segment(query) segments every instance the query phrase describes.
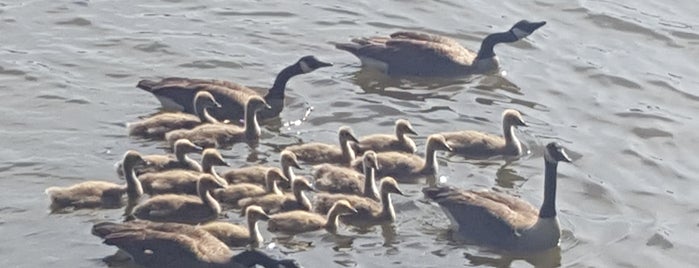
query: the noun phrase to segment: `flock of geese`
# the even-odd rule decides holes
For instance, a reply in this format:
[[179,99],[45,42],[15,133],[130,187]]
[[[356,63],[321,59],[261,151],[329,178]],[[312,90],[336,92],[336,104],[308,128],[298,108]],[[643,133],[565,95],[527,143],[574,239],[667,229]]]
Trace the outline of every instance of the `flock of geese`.
[[[118,176],[125,180],[125,185],[102,181],[87,181],[67,187],[51,187],[47,189],[53,211],[76,209],[117,208],[125,207],[125,222],[101,222],[93,226],[91,233],[125,252],[134,262],[150,267],[247,267],[257,264],[267,267],[296,267],[292,260],[275,260],[256,250],[264,240],[258,228],[258,221],[267,221],[267,229],[273,233],[290,235],[319,230],[335,233],[341,224],[364,228],[393,222],[396,217],[391,194],[404,195],[399,185],[437,174],[437,151],[446,151],[469,158],[500,158],[515,159],[524,153],[513,128],[526,125],[521,113],[509,108],[502,113],[502,135],[467,130],[432,134],[427,137],[424,154],[418,156],[416,144],[411,137],[418,134],[407,119],[395,120],[395,133],[370,135],[358,138],[348,125],[338,129],[338,144],[306,143],[286,147],[279,154],[279,166],[253,165],[218,171],[216,167],[229,166],[218,150],[239,143],[257,144],[260,138],[260,122],[278,116],[283,110],[286,84],[292,77],[333,65],[307,55],[281,71],[270,89],[264,95],[247,87],[228,81],[170,77],[159,81],[143,80],[136,86],[154,95],[160,101],[165,112],[128,124],[128,135],[166,141],[172,148],[173,155],[144,155],[132,150],[126,152],[118,167]],[[570,160],[564,149],[555,142],[545,146],[545,170],[544,201],[539,209],[519,198],[504,193],[487,190],[470,190],[431,185],[423,189],[424,196],[440,205],[460,234],[477,244],[508,250],[526,251],[547,249],[559,245],[560,231],[555,206],[557,162]],[[493,49],[496,44],[519,41],[546,23],[519,21],[509,31],[487,35],[477,53],[472,52],[447,37],[415,32],[399,32],[386,37],[361,38],[335,46],[357,56],[364,65],[382,70],[389,75],[444,76],[487,73],[499,67]],[[238,211],[245,221],[241,226],[219,218],[223,211]],[[312,165],[310,177],[297,176],[294,171],[303,165]],[[252,247],[236,256],[232,248]],[[201,163],[189,157],[193,154],[201,154]]]

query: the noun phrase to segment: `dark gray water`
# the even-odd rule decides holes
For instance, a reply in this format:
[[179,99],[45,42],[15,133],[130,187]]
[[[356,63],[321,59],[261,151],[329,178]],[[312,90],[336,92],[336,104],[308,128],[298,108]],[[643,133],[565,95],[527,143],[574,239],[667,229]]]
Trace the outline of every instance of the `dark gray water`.
[[[0,146],[0,237],[0,267],[103,267],[102,258],[116,252],[88,232],[94,221],[119,219],[121,210],[81,211],[69,214],[49,214],[45,187],[72,184],[88,179],[118,181],[112,165],[129,149],[158,154],[164,144],[127,138],[124,123],[158,111],[157,99],[134,87],[139,79],[168,76],[227,79],[251,86],[269,87],[276,73],[302,56],[311,54],[336,65],[293,79],[289,86],[287,106],[279,121],[265,128],[261,145],[255,153],[241,143],[223,154],[237,167],[252,161],[277,161],[277,147],[301,140],[335,142],[337,127],[349,124],[358,135],[392,131],[394,119],[407,117],[421,135],[417,140],[422,152],[425,136],[438,131],[469,129],[499,132],[501,111],[506,108],[520,109],[531,126],[517,132],[533,154],[508,166],[499,161],[477,161],[440,157],[440,176],[447,183],[463,187],[493,187],[517,194],[537,205],[542,199],[543,171],[542,144],[557,140],[570,150],[576,162],[559,166],[558,204],[564,235],[560,248],[543,253],[520,256],[503,255],[477,246],[454,243],[446,235],[447,220],[438,208],[422,201],[419,185],[402,185],[410,197],[395,197],[398,218],[392,229],[376,228],[362,234],[343,227],[341,238],[319,232],[302,235],[291,241],[278,241],[273,234],[264,233],[270,252],[295,258],[308,267],[392,267],[529,266],[610,267],[614,266],[667,267],[694,266],[699,260],[697,245],[699,222],[696,143],[699,59],[698,5],[688,0],[646,3],[635,1],[543,1],[501,4],[490,1],[322,1],[303,3],[292,1],[0,1],[0,75],[2,142]],[[522,42],[496,47],[506,75],[476,76],[459,81],[393,81],[359,69],[358,61],[346,52],[335,50],[329,42],[405,29],[447,34],[474,50],[487,33],[504,30],[520,19],[545,20],[549,23]],[[295,125],[310,106],[314,108],[307,121]]]

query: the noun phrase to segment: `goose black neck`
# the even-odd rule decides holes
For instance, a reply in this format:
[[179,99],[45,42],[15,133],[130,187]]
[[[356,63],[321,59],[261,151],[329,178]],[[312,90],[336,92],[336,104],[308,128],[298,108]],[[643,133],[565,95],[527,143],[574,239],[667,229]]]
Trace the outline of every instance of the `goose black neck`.
[[512,33],[508,31],[509,32],[495,33],[491,34],[486,37],[482,42],[481,46],[476,59],[485,59],[495,57],[494,48],[496,44],[502,43],[506,43],[513,42],[519,40]]
[[285,68],[278,74],[276,78],[273,86],[264,97],[265,101],[269,102],[272,99],[283,99],[285,95],[285,90],[287,82],[293,77],[302,73],[303,72],[299,64],[294,64]]
[[551,218],[556,216],[556,209],[555,202],[557,182],[557,162],[553,162],[545,161],[545,173],[544,200],[540,210],[539,216],[542,218]]

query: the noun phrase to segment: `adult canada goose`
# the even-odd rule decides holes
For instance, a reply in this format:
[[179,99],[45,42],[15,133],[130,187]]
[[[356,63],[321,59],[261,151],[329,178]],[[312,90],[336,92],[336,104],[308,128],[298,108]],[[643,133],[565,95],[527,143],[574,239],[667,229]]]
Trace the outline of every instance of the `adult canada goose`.
[[314,142],[286,147],[285,149],[294,153],[299,160],[313,164],[324,163],[332,163],[345,165],[349,165],[355,157],[355,153],[348,142],[358,142],[351,129],[347,126],[341,126],[338,131],[340,147],[328,144]]
[[[184,169],[202,172],[202,166],[194,160],[188,157],[187,154],[194,153],[198,153],[202,151],[201,147],[194,144],[186,139],[181,139],[176,141],[172,147],[173,149],[174,157],[170,155],[162,155],[158,154],[141,156],[148,164],[138,166],[134,170],[138,176],[146,173],[157,172],[173,169]],[[124,175],[122,164],[121,161],[117,163],[117,174],[121,177],[125,176]]]
[[238,203],[241,199],[260,196],[267,194],[273,194],[281,196],[285,196],[277,186],[278,182],[284,181],[288,181],[279,168],[269,168],[266,173],[265,179],[266,185],[263,187],[257,184],[249,183],[240,183],[232,184],[223,189],[217,189],[212,192],[212,195],[222,204],[232,207],[238,207]]
[[486,73],[496,70],[499,66],[498,60],[494,52],[495,45],[502,43],[509,43],[517,41],[529,35],[539,28],[546,24],[546,22],[531,22],[524,20],[517,22],[509,31],[490,34],[482,41],[480,49],[477,53],[470,51],[451,38],[431,34],[415,32],[396,32],[387,37],[361,38],[352,39],[352,43],[342,43],[336,44],[336,48],[350,52],[359,58],[364,66],[372,66],[390,75],[437,76],[454,76]]
[[244,212],[248,206],[257,205],[263,208],[264,211],[269,214],[273,214],[286,211],[299,210],[311,211],[311,202],[305,194],[304,191],[316,191],[307,180],[302,178],[298,178],[292,182],[292,193],[288,194],[280,195],[272,193],[261,196],[245,198],[240,200],[238,204]]
[[271,215],[268,221],[268,230],[272,232],[280,232],[288,234],[295,234],[325,229],[331,233],[336,233],[338,225],[338,216],[343,215],[357,213],[357,211],[345,200],[341,200],[334,203],[334,204],[327,213],[327,217],[314,213],[306,211],[291,211],[273,215]]
[[[266,181],[267,171],[272,167],[259,165],[252,165],[254,166],[243,167],[229,170],[223,173],[222,176],[227,181],[232,184],[243,183],[250,183],[262,185],[266,185]],[[289,180],[294,178],[292,168],[301,169],[297,159],[296,155],[289,151],[285,150],[280,153],[280,160],[281,168],[285,178]]]
[[523,120],[521,115],[518,111],[511,109],[506,109],[502,115],[502,122],[504,137],[476,131],[466,131],[448,132],[438,133],[444,136],[452,150],[453,153],[459,154],[467,157],[484,158],[495,156],[518,156],[522,154],[522,147],[520,142],[515,135],[514,130],[514,126],[527,126]]
[[212,222],[199,226],[199,228],[207,231],[222,241],[230,247],[240,247],[250,245],[257,247],[263,242],[263,238],[259,231],[257,222],[260,220],[268,220],[269,216],[258,206],[251,206],[246,209],[245,213],[247,222],[247,227],[226,222],[220,221]]
[[359,156],[368,150],[372,150],[376,152],[392,151],[396,151],[408,153],[416,153],[416,146],[414,141],[406,135],[418,135],[415,131],[408,120],[402,119],[398,119],[395,123],[395,135],[377,134],[370,135],[360,138],[358,143],[353,147]]
[[[193,79],[174,77],[169,77],[158,82],[149,80],[141,80],[136,86],[155,95],[165,109],[183,111],[187,113],[193,113],[192,99],[198,91],[207,91],[212,93],[216,99],[222,104],[222,108],[210,112],[216,119],[236,121],[243,119],[244,107],[248,97],[255,96],[263,97],[257,92],[247,87],[231,82],[219,80]],[[294,64],[287,67],[278,74],[273,86],[263,98],[272,108],[260,112],[258,117],[262,120],[278,116],[284,107],[285,88],[289,79],[297,75],[308,73],[320,68],[332,66],[332,64],[320,61],[315,56],[306,56],[301,58]]]
[[447,187],[429,187],[422,190],[426,196],[439,204],[458,231],[462,236],[477,243],[503,249],[521,251],[531,251],[547,249],[558,245],[561,233],[555,205],[557,167],[558,161],[571,162],[563,147],[555,143],[550,143],[546,146],[545,157],[544,199],[540,210],[520,198],[505,194],[488,190],[466,190]]
[[92,229],[93,235],[103,238],[106,245],[113,245],[126,252],[137,264],[148,267],[197,268],[243,268],[252,267],[257,264],[267,268],[289,268],[300,267],[292,260],[276,260],[256,250],[247,250],[237,255],[225,244],[207,231],[190,225],[175,223],[165,223],[136,220],[122,223],[104,222],[96,223]]
[[256,114],[260,110],[264,107],[268,107],[267,103],[260,96],[251,96],[248,100],[245,111],[245,121],[243,127],[231,124],[215,123],[203,124],[189,130],[176,130],[168,132],[165,136],[167,140],[170,144],[179,139],[186,138],[198,145],[205,147],[222,147],[231,145],[237,142],[245,142],[254,143],[258,141],[261,133]]
[[[197,195],[197,183],[202,172],[182,169],[174,169],[160,172],[147,173],[138,177],[143,187],[144,192],[150,195],[171,194],[180,194]],[[226,181],[216,173],[214,166],[230,166],[223,158],[219,151],[213,148],[207,148],[202,154],[202,160],[203,172],[210,174],[222,184],[227,185]]]
[[346,223],[355,226],[366,227],[395,221],[395,211],[389,194],[396,194],[403,195],[395,179],[388,177],[383,177],[380,182],[380,192],[381,196],[379,201],[369,198],[354,195],[334,194],[326,194],[322,193],[316,195],[314,204],[316,213],[325,213],[331,207],[333,203],[339,200],[346,200],[359,212],[355,214],[342,216],[341,220]]
[[[452,151],[450,147],[446,142],[443,136],[436,134],[428,136],[425,155],[424,159],[416,155],[398,152],[387,152],[377,153],[377,158],[379,166],[376,172],[376,176],[381,177],[390,176],[395,178],[399,181],[411,181],[419,177],[436,174],[438,167],[436,159],[436,150]],[[355,169],[360,170],[362,163],[356,160],[351,164]]]
[[339,166],[328,164],[322,164],[314,166],[313,176],[315,179],[315,189],[331,193],[338,193],[353,194],[362,196],[376,200],[380,199],[375,184],[375,171],[378,167],[377,157],[375,152],[371,151],[366,151],[362,158],[363,168],[363,175],[352,168]]
[[134,172],[135,166],[146,163],[138,152],[134,151],[127,151],[123,158],[123,167],[126,181],[126,185],[116,184],[111,182],[101,181],[87,181],[67,187],[50,187],[45,190],[51,201],[50,207],[52,211],[58,211],[65,208],[71,207],[76,209],[91,208],[118,208],[124,206],[125,202],[122,198],[125,192],[127,195],[127,200],[126,204],[135,204],[143,193],[141,185]]
[[129,135],[160,139],[164,138],[165,133],[177,129],[191,129],[203,123],[214,123],[219,121],[212,117],[207,113],[207,108],[220,108],[221,106],[208,91],[199,91],[194,98],[194,105],[195,111],[194,115],[181,112],[171,112],[161,113],[140,121],[127,124]]
[[197,183],[198,196],[169,194],[155,196],[147,200],[134,208],[133,215],[135,218],[160,222],[174,222],[190,224],[196,224],[210,221],[216,219],[221,212],[221,208],[218,202],[212,197],[210,192],[215,189],[224,187],[219,180],[208,174],[202,174]]

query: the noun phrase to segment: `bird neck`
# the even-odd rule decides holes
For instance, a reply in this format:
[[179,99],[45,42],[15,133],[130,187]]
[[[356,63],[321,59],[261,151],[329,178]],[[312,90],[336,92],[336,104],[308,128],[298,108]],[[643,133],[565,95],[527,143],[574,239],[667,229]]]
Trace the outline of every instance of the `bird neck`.
[[518,40],[516,36],[508,31],[509,32],[494,33],[489,35],[483,40],[477,56],[476,60],[491,58],[495,57],[494,49],[495,45],[501,43],[505,43],[514,42]]
[[379,195],[376,187],[375,176],[375,169],[370,167],[364,167],[364,172],[365,178],[364,183],[363,196],[376,200],[380,199],[379,198]]
[[338,219],[340,215],[338,211],[337,211],[334,206],[328,213],[326,221],[325,229],[329,232],[332,233],[336,233],[338,225]]
[[346,165],[351,165],[352,160],[354,159],[356,155],[354,151],[351,147],[349,141],[344,139],[340,139],[340,142],[342,154]]
[[557,183],[557,162],[553,162],[545,161],[544,199],[542,205],[540,209],[539,217],[544,218],[550,218],[556,216],[556,209],[555,202]]
[[389,193],[385,192],[382,192],[381,195],[382,210],[380,215],[382,219],[391,220],[391,221],[395,219],[395,212],[393,204]]
[[301,207],[310,211],[311,205],[310,201],[306,195],[305,194],[303,190],[293,190],[293,193],[295,198],[297,202],[300,206]]
[[124,175],[126,183],[126,193],[129,201],[134,202],[138,200],[142,196],[143,192],[142,186],[135,173],[134,167],[130,164],[124,163],[123,167],[124,169]]
[[421,171],[422,174],[428,174],[428,175],[437,173],[438,168],[436,158],[436,151],[431,144],[428,144],[426,150],[425,156],[424,165]]
[[271,193],[281,195],[282,193],[282,192],[278,187],[277,180],[273,179],[267,179],[266,184],[266,189],[268,193]]
[[209,189],[204,189],[200,187],[198,189],[198,193],[204,205],[208,207],[217,214],[220,214],[221,210],[220,204],[219,204],[217,200],[212,197]]
[[519,154],[521,153],[521,146],[520,142],[516,136],[515,135],[514,131],[514,127],[508,123],[503,123],[503,136],[505,140],[505,147],[509,149],[513,149],[514,150]]
[[197,114],[201,123],[219,123],[219,121],[217,119],[210,115],[209,110],[208,108],[204,108],[199,112]]
[[287,82],[293,77],[302,73],[303,71],[298,64],[294,64],[289,66],[283,69],[277,76],[272,87],[264,97],[264,99],[268,102],[273,99],[284,99],[285,94],[285,90]]
[[250,242],[253,247],[257,247],[258,246],[262,243],[263,239],[258,227],[257,220],[255,218],[248,216],[247,222],[249,234]]
[[245,111],[245,118],[244,125],[245,135],[247,139],[252,140],[256,139],[260,136],[261,132],[259,124],[257,120],[257,116],[256,115],[257,111],[253,110],[250,104],[247,104]]

